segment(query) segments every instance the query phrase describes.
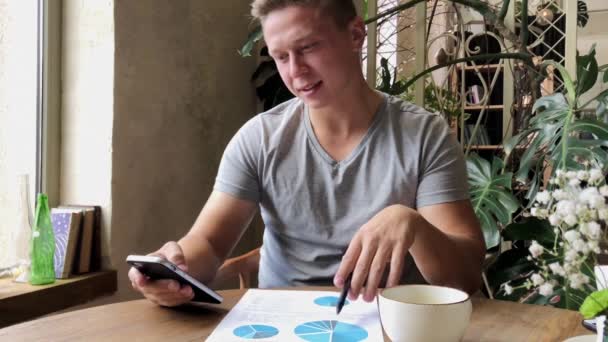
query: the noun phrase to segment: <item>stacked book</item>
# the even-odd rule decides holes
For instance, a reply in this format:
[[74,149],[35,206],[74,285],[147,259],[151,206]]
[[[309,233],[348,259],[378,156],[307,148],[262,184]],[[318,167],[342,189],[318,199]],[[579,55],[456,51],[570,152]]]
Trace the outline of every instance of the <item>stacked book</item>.
[[53,226],[55,237],[55,253],[54,262],[56,278],[68,278],[74,274],[79,274],[100,270],[101,250],[101,208],[98,206],[69,205],[51,209],[51,219]]

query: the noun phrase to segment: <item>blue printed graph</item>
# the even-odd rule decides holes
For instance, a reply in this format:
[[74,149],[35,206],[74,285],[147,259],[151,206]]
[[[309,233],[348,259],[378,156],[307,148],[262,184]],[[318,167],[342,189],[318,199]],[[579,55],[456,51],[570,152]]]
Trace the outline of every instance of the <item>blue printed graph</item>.
[[367,338],[368,334],[366,330],[356,325],[335,321],[337,320],[324,320],[322,321],[318,321],[308,322],[298,326],[294,329],[294,333],[300,338],[309,342],[358,342]]
[[[339,300],[339,297],[335,296],[327,296],[323,297],[320,297],[314,300],[314,303],[321,306],[334,307],[336,307]],[[344,305],[348,305],[349,304],[348,300],[346,300]]]
[[271,326],[265,325],[244,325],[237,328],[233,330],[233,334],[238,337],[246,339],[261,339],[271,337],[277,335],[280,331],[276,328]]

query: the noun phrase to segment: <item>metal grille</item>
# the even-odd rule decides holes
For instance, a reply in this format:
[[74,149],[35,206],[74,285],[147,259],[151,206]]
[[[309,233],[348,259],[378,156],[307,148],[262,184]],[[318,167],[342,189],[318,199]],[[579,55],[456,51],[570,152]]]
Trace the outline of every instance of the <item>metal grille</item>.
[[[560,64],[565,66],[566,59],[565,54],[566,32],[566,17],[564,9],[560,1],[556,0],[537,0],[529,2],[527,10],[529,20],[528,25],[529,32],[528,47],[529,51],[541,61],[552,60]],[[542,88],[543,93],[550,93],[562,90],[563,83],[558,74],[552,75],[554,81],[542,84]],[[522,9],[516,8],[516,23],[522,23],[518,12]]]
[[[400,77],[414,73],[414,67],[415,53],[414,48],[415,26],[415,14],[413,9],[410,10],[402,11],[395,15],[381,19],[377,23],[376,66],[377,74],[376,78],[378,85],[381,81],[381,63],[382,57],[388,61],[388,67],[392,75],[396,71]],[[406,1],[403,0],[377,0],[378,7],[377,12],[381,13]],[[367,51],[367,40],[364,45],[363,51]],[[366,53],[364,52],[363,56],[364,62],[366,59]]]

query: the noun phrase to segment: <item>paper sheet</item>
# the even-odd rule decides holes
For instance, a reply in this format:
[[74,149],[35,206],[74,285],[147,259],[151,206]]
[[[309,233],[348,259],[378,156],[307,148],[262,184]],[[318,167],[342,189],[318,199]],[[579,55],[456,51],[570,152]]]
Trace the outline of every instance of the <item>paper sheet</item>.
[[376,302],[367,303],[360,299],[353,301],[348,300],[339,315],[336,314],[336,305],[339,296],[339,292],[317,291],[307,291],[271,290],[249,289],[237,304],[225,317],[206,341],[211,342],[237,342],[250,341],[271,342],[298,341],[321,342],[340,342],[383,341],[383,336]]

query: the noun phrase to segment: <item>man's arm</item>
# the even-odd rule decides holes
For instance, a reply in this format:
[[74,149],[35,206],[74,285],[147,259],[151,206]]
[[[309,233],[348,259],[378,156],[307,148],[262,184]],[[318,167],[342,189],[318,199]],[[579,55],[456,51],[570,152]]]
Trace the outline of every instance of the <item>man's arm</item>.
[[189,272],[198,279],[205,283],[209,283],[213,279],[218,268],[227,257],[240,239],[253,218],[257,210],[257,203],[237,198],[214,190],[203,208],[190,231],[182,238],[178,242],[182,249]]
[[486,249],[484,240],[478,220],[468,199],[455,202],[433,205],[417,209],[422,219],[417,229],[415,243],[410,247],[410,252],[426,281],[431,284],[445,285],[462,289],[471,294],[480,288],[482,267]]
[[[256,211],[256,202],[242,200],[221,192],[214,191],[208,200],[191,229],[178,243],[171,241],[152,254],[165,258],[203,282],[207,283],[211,281],[215,275],[218,268],[239,240],[249,224]],[[182,304],[192,299],[194,294],[191,288],[186,285],[181,286],[177,281],[168,279],[150,281],[136,269],[132,267],[128,275],[132,283],[133,288],[141,293],[152,302],[165,306],[174,306]]]
[[386,287],[396,286],[400,280],[406,254],[411,253],[422,274],[429,283],[454,287],[473,293],[479,288],[481,277],[481,268],[485,251],[485,246],[479,224],[468,200],[464,200],[421,208],[417,211],[402,205],[392,205],[379,212],[358,231],[349,245],[334,280],[336,286],[341,287],[349,273],[353,273],[350,295],[351,300],[359,296],[365,283],[364,300],[371,301],[374,297],[385,269],[390,263],[390,272]]

